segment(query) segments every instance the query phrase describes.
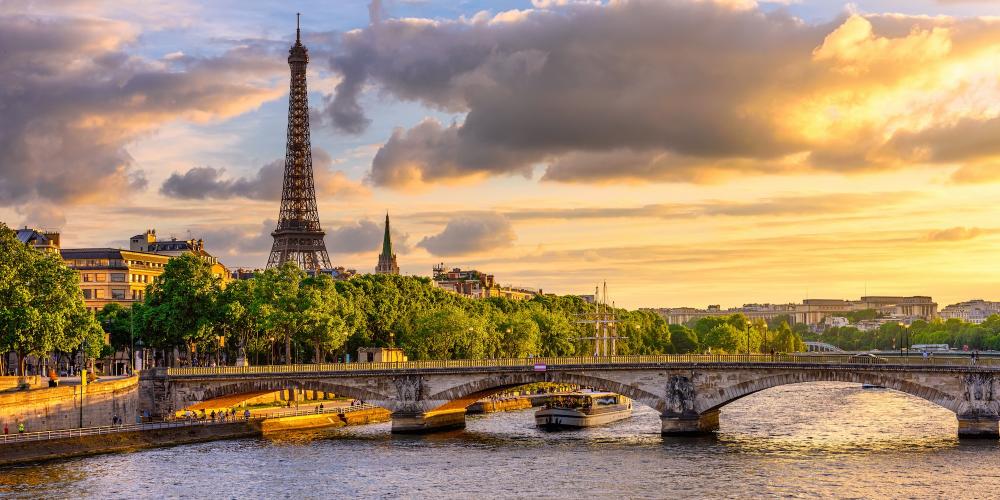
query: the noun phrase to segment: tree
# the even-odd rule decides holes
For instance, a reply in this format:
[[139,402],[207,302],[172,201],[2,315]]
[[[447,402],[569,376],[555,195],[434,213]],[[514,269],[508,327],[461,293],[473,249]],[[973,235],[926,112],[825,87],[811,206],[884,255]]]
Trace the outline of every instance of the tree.
[[498,324],[499,342],[499,351],[492,353],[492,357],[504,357],[521,358],[538,355],[540,351],[541,334],[539,326],[534,320],[531,310],[522,309],[509,315]]
[[163,347],[186,346],[189,351],[188,363],[193,364],[197,355],[197,345],[214,337],[215,333],[218,297],[220,286],[220,280],[212,275],[211,266],[199,257],[191,254],[184,255],[170,259],[164,268],[164,272],[150,288],[145,301],[149,311],[151,330],[150,344]]
[[314,362],[319,363],[323,362],[326,353],[340,348],[346,342],[348,335],[347,323],[344,318],[349,307],[346,299],[338,294],[333,279],[326,275],[321,275],[305,279],[300,286],[298,309],[301,315],[299,332],[301,341],[314,348]]
[[266,332],[271,341],[283,339],[285,347],[285,364],[292,364],[292,351],[291,344],[292,336],[301,318],[298,313],[299,287],[306,274],[292,262],[287,262],[281,266],[266,270],[253,278],[258,281],[255,290],[259,307],[262,330]]
[[91,313],[85,308],[79,285],[79,275],[64,264],[58,256],[35,251],[20,242],[13,231],[0,222],[0,352],[15,351],[19,358],[18,374],[24,376],[26,372],[26,359],[28,355],[42,356],[54,351],[70,352],[77,349],[86,339],[91,352],[99,352],[103,345],[103,332]]
[[96,314],[97,321],[102,326],[109,337],[112,355],[120,351],[125,351],[128,355],[129,360],[132,356],[132,349],[134,329],[134,312],[135,304],[128,308],[116,303],[109,303]]
[[695,352],[699,349],[699,343],[697,335],[694,330],[682,325],[669,325],[670,338],[674,351],[679,354],[685,354]]
[[400,339],[402,347],[415,359],[482,359],[485,351],[485,325],[481,319],[471,317],[461,308],[451,305],[447,305],[416,312],[409,328],[405,329]]
[[793,332],[787,322],[783,322],[775,333],[773,342],[774,348],[777,352],[801,352],[805,350],[805,346],[801,338],[797,333]]

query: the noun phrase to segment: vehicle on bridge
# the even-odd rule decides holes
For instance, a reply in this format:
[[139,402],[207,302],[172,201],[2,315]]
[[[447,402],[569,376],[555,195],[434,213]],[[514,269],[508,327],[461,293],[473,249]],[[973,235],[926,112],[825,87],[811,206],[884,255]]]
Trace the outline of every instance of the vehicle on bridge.
[[632,400],[625,396],[608,392],[578,391],[557,397],[546,404],[544,408],[535,413],[536,425],[547,429],[580,428],[603,425],[628,418],[632,415]]
[[910,346],[910,349],[919,352],[925,352],[929,353],[934,352],[943,352],[947,353],[951,351],[948,344],[915,344]]
[[851,356],[850,361],[851,363],[872,364],[887,364],[889,360],[887,358],[879,356],[869,353],[862,353]]

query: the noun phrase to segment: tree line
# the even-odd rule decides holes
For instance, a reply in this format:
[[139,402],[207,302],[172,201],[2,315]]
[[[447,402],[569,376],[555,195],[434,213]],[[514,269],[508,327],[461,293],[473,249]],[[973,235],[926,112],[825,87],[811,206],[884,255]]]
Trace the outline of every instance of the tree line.
[[[193,254],[172,258],[141,301],[125,306],[113,302],[94,314],[84,308],[78,273],[66,267],[58,256],[40,253],[23,245],[7,227],[0,225],[0,352],[17,352],[22,365],[26,355],[43,356],[52,353],[76,354],[85,349],[90,357],[130,351],[135,346],[153,350],[157,365],[232,363],[244,356],[252,365],[341,361],[360,347],[400,347],[412,360],[591,355],[595,327],[580,322],[584,314],[594,312],[596,307],[577,296],[541,295],[525,301],[502,298],[472,299],[439,289],[429,278],[387,275],[362,275],[338,282],[325,275],[309,276],[292,264],[256,273],[252,278],[224,283],[212,274],[208,264]],[[703,319],[688,325],[670,325],[655,311],[613,309],[618,322],[618,354],[719,353],[800,351],[802,338],[787,326],[748,321],[743,315]],[[103,343],[106,331],[110,345]]]
[[876,329],[862,331],[853,326],[829,328],[822,332],[809,335],[810,339],[828,343],[846,350],[856,351],[877,349],[882,350],[895,350],[917,344],[947,344],[954,348],[962,348],[967,345],[970,350],[1000,350],[1000,316],[994,314],[981,324],[968,323],[957,319],[916,320],[908,326],[895,322],[884,323]]

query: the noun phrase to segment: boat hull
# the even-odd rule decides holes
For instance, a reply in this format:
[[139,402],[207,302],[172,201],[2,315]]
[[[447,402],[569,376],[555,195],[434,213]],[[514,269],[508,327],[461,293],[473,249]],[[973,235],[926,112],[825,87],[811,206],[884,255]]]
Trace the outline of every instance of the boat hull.
[[622,408],[609,409],[598,413],[587,413],[579,410],[560,408],[548,408],[540,410],[535,413],[535,421],[537,426],[547,429],[573,429],[600,426],[628,418],[632,415],[631,405],[618,405]]

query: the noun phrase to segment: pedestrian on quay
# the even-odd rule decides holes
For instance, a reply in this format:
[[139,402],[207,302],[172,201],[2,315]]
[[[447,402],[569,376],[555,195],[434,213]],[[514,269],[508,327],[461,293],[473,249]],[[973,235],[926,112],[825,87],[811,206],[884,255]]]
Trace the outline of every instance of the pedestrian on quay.
[[5,421],[4,425],[3,432],[5,436],[9,434],[9,430],[8,425]]
[[244,417],[246,421],[249,421],[250,415],[250,411],[249,409],[245,409],[244,413]]
[[20,434],[24,434],[25,432],[25,426],[23,422],[20,422],[18,425],[18,433]]

